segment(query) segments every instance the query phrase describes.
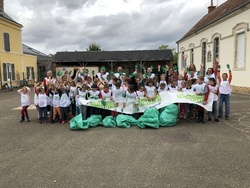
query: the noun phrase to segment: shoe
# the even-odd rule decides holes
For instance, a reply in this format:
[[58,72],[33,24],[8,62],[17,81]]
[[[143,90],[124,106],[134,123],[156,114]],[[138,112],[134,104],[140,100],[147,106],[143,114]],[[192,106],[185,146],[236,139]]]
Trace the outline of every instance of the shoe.
[[66,122],[62,121],[61,124],[64,124]]
[[52,119],[51,124],[54,124],[55,122],[55,120],[53,120]]
[[42,124],[42,121],[38,121],[38,123]]
[[218,118],[222,118],[221,114],[220,116],[219,114]]
[[200,120],[197,120],[196,123],[200,123]]
[[217,123],[220,123],[219,119],[217,119],[213,120]]
[[211,118],[208,118],[208,121],[211,122]]
[[226,120],[229,120],[229,117],[226,116],[226,118],[225,116]]
[[28,120],[27,118],[27,122],[30,122],[29,118]]
[[205,124],[207,122],[201,121],[200,122],[200,123]]
[[22,122],[26,119],[23,117],[22,117],[21,118],[20,122]]

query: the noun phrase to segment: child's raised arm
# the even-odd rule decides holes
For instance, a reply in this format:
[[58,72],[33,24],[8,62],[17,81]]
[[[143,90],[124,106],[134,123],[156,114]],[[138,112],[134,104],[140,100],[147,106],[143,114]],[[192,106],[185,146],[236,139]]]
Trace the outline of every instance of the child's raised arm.
[[22,94],[22,89],[17,90],[18,93],[21,94]]

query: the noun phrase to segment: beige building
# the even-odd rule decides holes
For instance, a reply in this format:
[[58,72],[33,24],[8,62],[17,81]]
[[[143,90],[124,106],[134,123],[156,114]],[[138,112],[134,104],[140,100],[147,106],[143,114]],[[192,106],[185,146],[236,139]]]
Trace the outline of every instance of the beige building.
[[250,0],[227,0],[226,2],[217,7],[213,6],[213,0],[208,8],[208,13],[189,30],[177,43],[178,44],[179,60],[178,65],[184,70],[185,65],[184,61],[184,55],[188,54],[187,64],[194,63],[198,69],[201,63],[205,64],[205,69],[213,67],[216,57],[220,58],[221,72],[228,72],[226,65],[229,64],[231,67],[233,75],[233,79],[231,83],[233,91],[249,93],[250,91],[250,25]]

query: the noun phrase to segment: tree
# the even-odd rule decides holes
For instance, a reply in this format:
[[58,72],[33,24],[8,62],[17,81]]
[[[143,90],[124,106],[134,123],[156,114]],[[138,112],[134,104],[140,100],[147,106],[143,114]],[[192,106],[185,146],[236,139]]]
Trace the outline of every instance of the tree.
[[160,51],[161,50],[165,50],[169,48],[169,46],[167,45],[161,44],[163,45],[159,46]]
[[[175,48],[172,48],[171,50],[173,54],[173,59],[174,63],[177,63],[178,61],[178,53],[177,53]],[[163,45],[159,46],[160,51],[161,50],[165,50],[170,49],[168,45],[161,44]]]
[[90,43],[92,44],[89,44],[88,48],[85,49],[88,51],[101,51],[101,46],[99,44],[95,43]]

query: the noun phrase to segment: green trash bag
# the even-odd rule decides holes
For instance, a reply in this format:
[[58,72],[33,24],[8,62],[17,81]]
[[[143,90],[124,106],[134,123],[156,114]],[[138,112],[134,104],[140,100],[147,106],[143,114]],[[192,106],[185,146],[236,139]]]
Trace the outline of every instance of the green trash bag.
[[89,127],[96,127],[97,125],[101,125],[102,123],[102,116],[100,115],[92,115],[87,119]]
[[82,115],[80,114],[74,117],[74,118],[70,120],[70,129],[73,130],[83,129],[87,129],[89,128],[88,121],[89,120],[84,120],[83,122],[82,117]]
[[116,127],[116,121],[114,117],[112,116],[107,116],[103,119],[102,123],[104,127]]
[[177,121],[178,111],[178,106],[174,104],[171,104],[167,106],[166,107],[161,109],[160,112],[160,116],[159,118],[161,127],[162,126],[173,126],[175,125]]
[[132,116],[128,115],[119,114],[116,118],[117,127],[126,128],[130,128],[131,125],[137,125],[138,123],[138,121],[134,118]]
[[138,119],[138,126],[141,128],[149,127],[154,128],[159,128],[159,123],[160,125],[159,118],[159,111],[155,108],[149,108],[145,110],[143,115]]

